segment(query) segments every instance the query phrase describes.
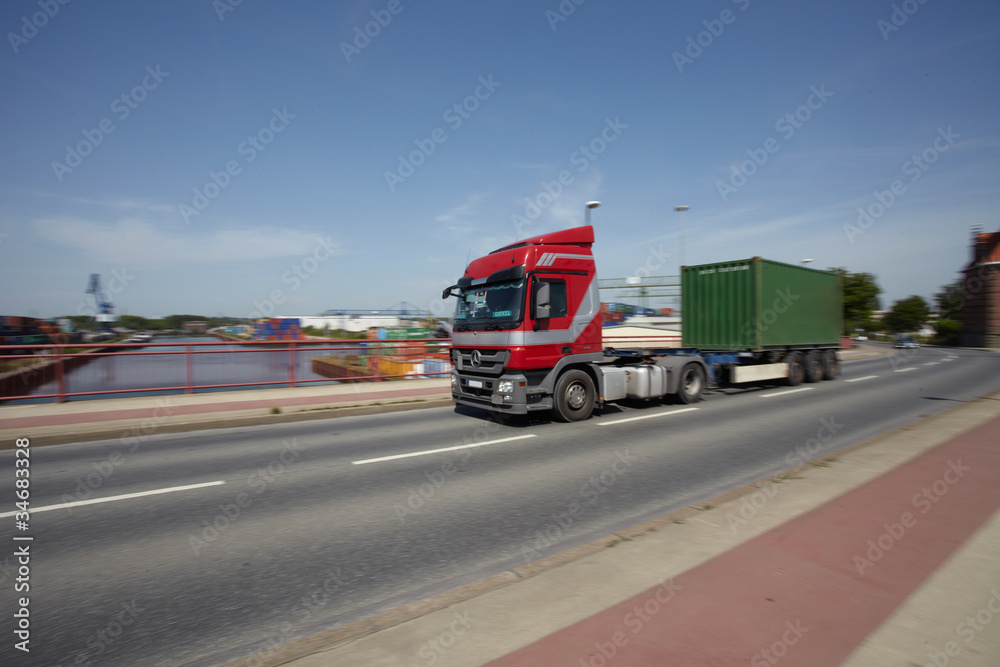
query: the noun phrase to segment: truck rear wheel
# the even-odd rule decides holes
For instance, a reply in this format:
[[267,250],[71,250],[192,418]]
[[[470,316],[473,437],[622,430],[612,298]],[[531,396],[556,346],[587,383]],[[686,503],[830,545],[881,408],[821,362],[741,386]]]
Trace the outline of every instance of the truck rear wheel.
[[589,374],[581,370],[570,370],[562,375],[556,383],[554,399],[555,408],[553,412],[557,419],[568,422],[587,419],[592,413],[595,403],[596,394],[594,384]]
[[785,360],[788,365],[788,376],[785,383],[790,386],[797,386],[803,382],[805,375],[805,369],[803,359],[801,352],[796,351],[789,354]]
[[818,350],[811,350],[805,353],[804,362],[804,381],[810,383],[821,381],[824,372],[823,357],[823,353]]
[[839,358],[838,358],[836,350],[831,349],[823,351],[822,363],[823,361],[823,380],[832,380],[839,376],[840,372]]
[[685,366],[682,372],[678,389],[678,396],[681,401],[686,404],[696,403],[701,400],[701,396],[705,386],[705,375],[702,367],[697,364],[692,363]]

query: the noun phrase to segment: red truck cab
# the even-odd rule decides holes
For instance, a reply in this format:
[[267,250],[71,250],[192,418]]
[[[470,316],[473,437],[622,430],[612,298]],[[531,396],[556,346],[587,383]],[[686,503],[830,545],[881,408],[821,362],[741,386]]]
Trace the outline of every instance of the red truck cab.
[[[601,383],[591,365],[603,358],[599,293],[592,249],[594,234],[591,225],[544,234],[505,246],[471,262],[457,284],[444,291],[443,297],[458,296],[453,332],[453,357],[452,392],[455,402],[513,414],[558,408],[553,402],[554,393],[567,397],[563,412],[577,410],[589,415],[597,398],[594,391]],[[557,393],[556,382],[567,375],[578,385],[565,387]],[[573,366],[578,372],[566,373]]]

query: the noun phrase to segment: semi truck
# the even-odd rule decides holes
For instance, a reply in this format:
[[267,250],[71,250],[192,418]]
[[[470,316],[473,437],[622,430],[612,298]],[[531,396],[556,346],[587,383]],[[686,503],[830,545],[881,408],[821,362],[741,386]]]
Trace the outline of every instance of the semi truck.
[[507,245],[469,263],[461,279],[442,293],[442,298],[458,297],[452,334],[451,394],[455,403],[513,415],[549,411],[559,421],[581,421],[606,404],[629,399],[698,402],[709,386],[776,381],[790,385],[834,379],[839,373],[838,351],[842,329],[842,290],[837,274],[758,258],[681,267],[681,347],[604,347],[602,336],[601,302],[592,248],[595,238],[591,225],[543,234]]

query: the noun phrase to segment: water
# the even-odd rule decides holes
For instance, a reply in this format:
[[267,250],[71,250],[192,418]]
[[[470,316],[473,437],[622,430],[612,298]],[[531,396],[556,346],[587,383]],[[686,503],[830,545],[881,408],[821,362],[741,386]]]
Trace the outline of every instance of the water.
[[[191,346],[191,381],[197,392],[290,386],[286,383],[265,385],[257,383],[288,380],[290,366],[294,363],[295,381],[321,379],[307,384],[338,384],[312,372],[311,358],[360,353],[358,349],[341,351],[311,347],[297,348],[293,360],[287,348],[264,346],[245,346],[220,342],[220,344]],[[166,347],[151,345],[113,355],[97,357],[65,374],[66,393],[135,389],[145,390],[125,393],[75,397],[70,400],[116,397],[157,395],[182,392],[183,389],[166,389],[173,387],[184,387],[187,383],[187,358],[184,347]],[[55,380],[39,384],[30,390],[30,395],[49,394],[59,391]],[[211,337],[156,338],[158,342],[182,343],[204,343],[215,339]],[[196,388],[203,385],[254,383],[247,387]],[[49,398],[28,399],[8,402],[8,404],[46,402],[54,399]],[[136,352],[164,352],[168,354],[136,354]],[[338,347],[357,347],[346,344]]]

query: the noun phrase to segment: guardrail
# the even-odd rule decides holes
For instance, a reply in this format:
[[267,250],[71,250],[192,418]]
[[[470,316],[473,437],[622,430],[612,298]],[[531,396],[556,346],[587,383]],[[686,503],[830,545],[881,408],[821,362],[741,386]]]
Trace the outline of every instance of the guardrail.
[[[450,373],[450,366],[441,356],[450,350],[450,339],[379,340],[330,340],[167,342],[74,344],[70,346],[56,345],[0,345],[0,363],[10,367],[15,359],[32,359],[39,363],[10,368],[0,374],[0,401],[51,398],[60,403],[75,397],[125,394],[140,392],[185,392],[259,386],[297,386],[311,383],[355,381],[378,381],[404,378],[444,376]],[[128,360],[134,365],[128,371],[150,376],[150,381],[134,386],[73,391],[70,380],[73,371],[96,360],[110,357]],[[209,359],[204,355],[245,355],[270,354],[264,359],[272,366],[265,372],[272,377],[230,382],[208,381],[198,383],[199,359]],[[330,366],[360,371],[334,376],[304,377],[296,372],[298,364],[318,358],[331,358]],[[276,359],[275,353],[287,353],[283,377],[275,379],[275,367],[283,364]],[[143,368],[138,358],[177,359],[176,363],[150,364]],[[232,372],[240,368],[227,360],[222,365]],[[52,390],[36,393],[31,391],[50,384],[54,385]],[[381,372],[387,368],[406,372]],[[426,361],[440,362],[440,368]],[[183,366],[183,379],[177,372]],[[327,356],[312,353],[331,352]],[[433,371],[423,367],[433,365]]]
[[[12,366],[13,360],[28,359],[39,362],[0,372],[0,401],[31,399],[53,399],[57,402],[88,396],[108,396],[144,392],[185,392],[267,386],[291,386],[328,382],[378,381],[411,378],[448,376],[451,365],[445,356],[450,352],[451,341],[447,339],[425,338],[409,340],[347,340],[249,341],[223,340],[200,342],[97,343],[64,345],[0,345],[0,365]],[[274,366],[276,352],[287,354],[282,377],[276,377],[276,368],[268,368],[266,377],[236,381],[199,381],[199,359],[206,359],[205,355],[272,354],[267,360]],[[72,372],[93,361],[109,357],[126,358],[136,365],[131,370],[145,375],[149,380],[129,387],[73,389]],[[605,336],[604,347],[631,347],[679,345],[679,334],[667,333],[663,335]],[[313,366],[309,372],[316,376],[314,359],[340,358],[344,363],[327,362],[328,366],[343,369],[340,374],[306,378],[296,370],[306,360]],[[176,363],[142,366],[135,360],[145,358],[176,359]],[[231,370],[240,362],[233,356],[234,361],[223,364]],[[32,393],[50,384],[51,390]],[[91,384],[101,384],[102,378],[91,379]]]

